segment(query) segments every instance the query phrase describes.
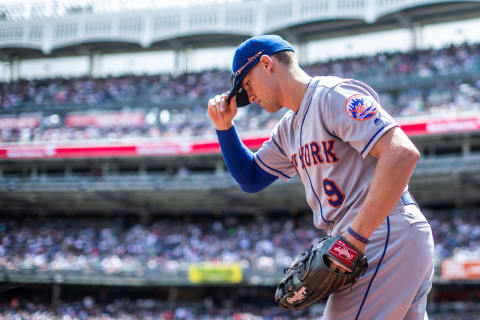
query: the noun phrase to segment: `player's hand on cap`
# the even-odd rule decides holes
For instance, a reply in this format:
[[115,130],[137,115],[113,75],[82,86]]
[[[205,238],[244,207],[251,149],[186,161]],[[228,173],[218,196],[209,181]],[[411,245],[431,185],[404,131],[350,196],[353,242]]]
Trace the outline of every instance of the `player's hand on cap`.
[[214,124],[217,130],[227,130],[233,126],[233,120],[237,113],[236,100],[234,95],[228,104],[227,100],[228,94],[224,93],[225,94],[218,95],[208,101],[208,113]]

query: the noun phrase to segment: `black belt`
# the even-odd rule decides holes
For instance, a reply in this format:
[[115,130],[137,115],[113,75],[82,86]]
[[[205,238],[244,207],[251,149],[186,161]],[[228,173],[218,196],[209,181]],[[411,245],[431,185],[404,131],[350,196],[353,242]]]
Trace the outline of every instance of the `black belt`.
[[410,205],[412,204],[417,206],[418,207],[419,207],[417,203],[411,194],[407,191],[405,191],[401,196],[401,200],[404,205]]

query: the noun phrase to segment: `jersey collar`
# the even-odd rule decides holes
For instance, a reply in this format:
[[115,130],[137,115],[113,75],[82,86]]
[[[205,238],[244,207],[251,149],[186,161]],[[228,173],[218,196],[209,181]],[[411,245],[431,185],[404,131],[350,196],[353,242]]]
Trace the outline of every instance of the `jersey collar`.
[[296,125],[299,120],[300,122],[303,117],[302,116],[306,111],[308,107],[312,100],[312,97],[317,87],[318,82],[320,81],[320,77],[314,77],[312,78],[311,78],[307,86],[307,88],[299,108],[298,109],[293,115],[295,120]]

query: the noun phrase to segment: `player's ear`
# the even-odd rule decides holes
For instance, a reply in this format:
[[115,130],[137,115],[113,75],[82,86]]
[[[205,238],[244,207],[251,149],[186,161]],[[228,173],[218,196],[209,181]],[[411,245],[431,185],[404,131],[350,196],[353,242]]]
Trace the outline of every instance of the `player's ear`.
[[266,55],[262,55],[260,59],[260,63],[263,69],[270,70],[272,68],[273,64],[273,60],[270,56]]

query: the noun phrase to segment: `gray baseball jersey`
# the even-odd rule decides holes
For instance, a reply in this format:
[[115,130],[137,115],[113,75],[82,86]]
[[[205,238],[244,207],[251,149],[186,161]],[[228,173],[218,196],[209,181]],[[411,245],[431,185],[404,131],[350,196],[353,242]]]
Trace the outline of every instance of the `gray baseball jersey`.
[[[398,125],[380,105],[377,93],[367,85],[359,81],[334,77],[315,77],[310,81],[302,102],[297,112],[288,111],[282,118],[272,132],[271,136],[255,154],[255,162],[267,172],[286,180],[298,174],[304,185],[308,202],[313,212],[315,226],[320,229],[326,229],[333,235],[343,232],[349,226],[365,200],[372,180],[377,160],[369,154],[376,142],[388,131]],[[372,235],[366,249],[366,255],[370,265],[367,272],[351,290],[337,291],[329,297],[323,319],[428,319],[425,311],[427,295],[431,287],[433,272],[433,241],[430,226],[416,205],[405,205],[399,200],[387,218]]]
[[[254,156],[258,165],[268,172],[281,178],[287,180],[296,174],[300,177],[305,187],[307,201],[314,214],[314,222],[317,228],[331,230],[342,230],[350,224],[363,202],[370,186],[377,160],[368,154],[380,137],[390,129],[398,125],[386,111],[379,105],[377,92],[362,82],[334,77],[316,77],[311,80],[299,109],[296,113],[288,111],[274,129],[270,138]],[[396,210],[403,207],[399,201]]]

